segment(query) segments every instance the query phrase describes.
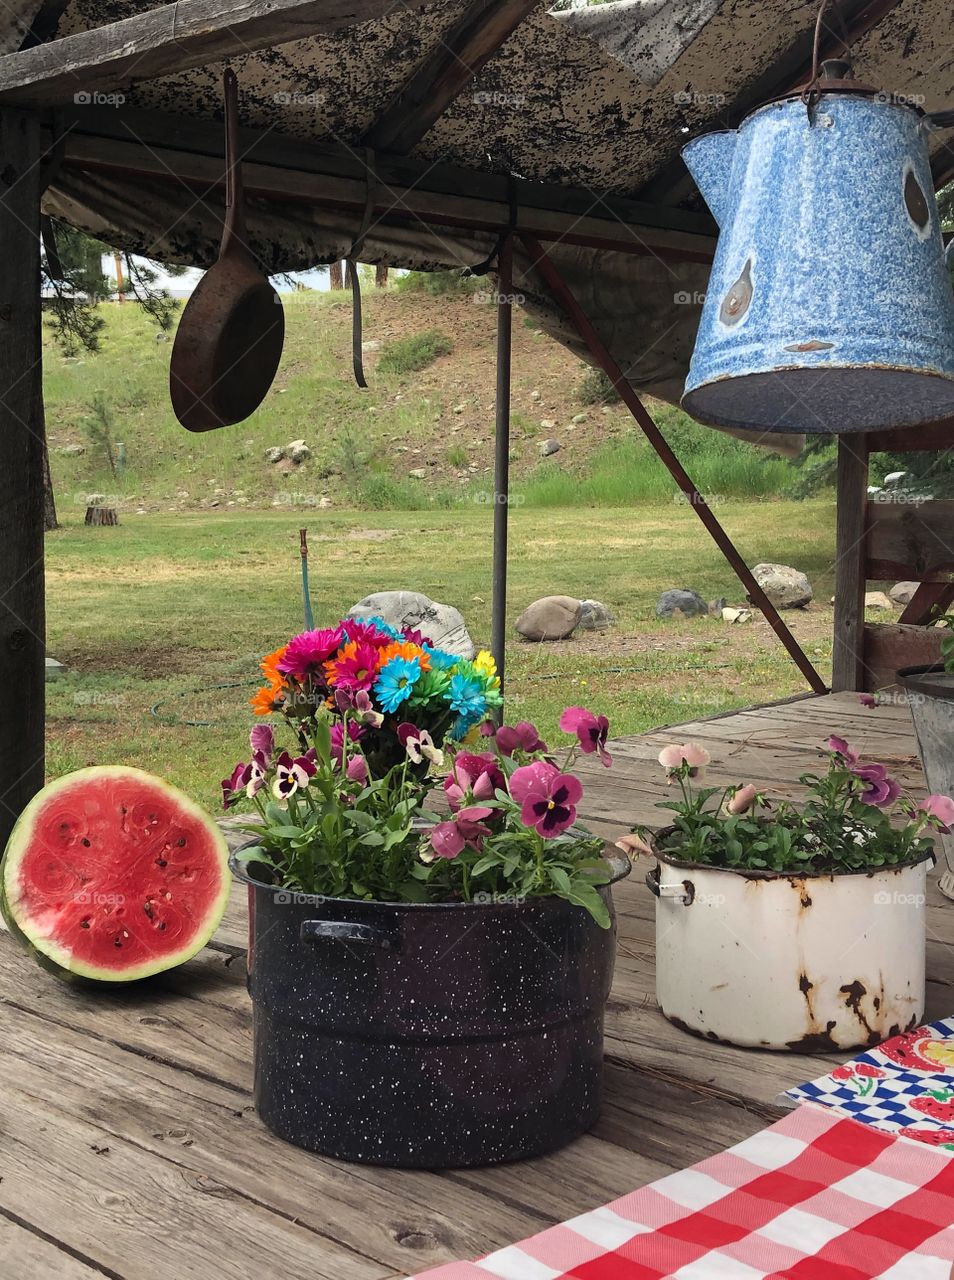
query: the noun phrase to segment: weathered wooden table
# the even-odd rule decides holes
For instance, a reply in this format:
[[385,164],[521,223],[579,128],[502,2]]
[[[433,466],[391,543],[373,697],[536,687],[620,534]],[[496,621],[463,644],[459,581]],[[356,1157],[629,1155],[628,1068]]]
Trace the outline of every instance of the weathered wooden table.
[[[585,1210],[740,1140],[781,1114],[774,1100],[783,1088],[824,1071],[825,1058],[738,1050],[694,1039],[666,1023],[653,999],[653,901],[638,871],[616,889],[620,931],[616,980],[608,1011],[606,1102],[598,1128],[559,1153],[529,1162],[480,1170],[428,1173],[341,1164],[299,1151],[270,1136],[252,1108],[250,1011],[244,984],[245,903],[238,889],[215,942],[187,966],[150,986],[110,993],[71,989],[42,971],[6,935],[0,936],[0,1092],[0,1274],[7,1280],[92,1280],[103,1275],[128,1280],[254,1280],[264,1277],[370,1280],[405,1276],[454,1257],[480,1254]],[[833,730],[884,761],[916,787],[920,775],[908,710],[902,706],[865,711],[853,696],[842,695],[748,711],[615,743],[613,771],[586,762],[586,818],[608,836],[636,821],[660,823],[658,749],[667,742],[699,738],[709,746],[716,780],[757,782],[775,793],[798,794],[797,777],[815,763],[814,749]],[[954,1012],[954,909],[935,893],[929,909],[929,1017]]]

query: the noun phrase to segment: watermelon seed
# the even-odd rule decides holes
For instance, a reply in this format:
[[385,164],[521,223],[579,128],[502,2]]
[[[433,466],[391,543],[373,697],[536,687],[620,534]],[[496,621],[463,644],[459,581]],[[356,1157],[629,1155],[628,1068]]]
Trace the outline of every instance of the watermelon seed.
[[158,867],[163,868],[167,865],[167,860],[161,857],[156,859],[155,863]]
[[91,843],[89,839],[84,837],[81,842],[84,847],[90,847]]
[[176,841],[177,847],[185,847],[186,843],[185,837],[181,837]]
[[164,922],[160,922],[158,927],[160,931],[164,931],[166,928],[166,923]]
[[153,912],[152,899],[146,901],[144,905],[144,909],[145,913],[149,919],[153,919]]
[[80,927],[84,929],[88,929],[92,926],[90,924],[90,920],[88,917],[80,920]]

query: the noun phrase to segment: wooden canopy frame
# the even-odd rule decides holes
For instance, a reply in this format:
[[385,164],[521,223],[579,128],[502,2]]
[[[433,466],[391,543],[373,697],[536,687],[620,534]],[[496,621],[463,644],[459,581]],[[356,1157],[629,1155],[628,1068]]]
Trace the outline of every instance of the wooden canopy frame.
[[[0,653],[5,661],[0,689],[0,848],[20,810],[44,781],[44,600],[39,207],[45,181],[59,165],[167,180],[206,192],[223,182],[220,128],[161,114],[73,105],[81,90],[107,91],[380,17],[393,7],[389,0],[180,0],[117,23],[28,47],[0,58],[0,315]],[[676,207],[688,188],[681,165],[659,176],[638,200],[604,197],[594,204],[592,193],[417,161],[408,154],[484,64],[537,5],[529,0],[470,0],[437,52],[426,58],[366,133],[384,192],[373,212],[385,224],[411,220],[428,227],[457,227],[500,234],[492,644],[502,673],[505,635],[512,249],[517,235],[541,278],[654,447],[816,694],[826,691],[824,683],[679,462],[565,282],[545,246],[558,242],[687,262],[711,262],[716,230],[709,217]],[[261,198],[361,210],[367,198],[367,174],[356,154],[246,130],[242,137],[246,189]],[[859,687],[864,638],[858,607],[859,568],[849,573],[846,558],[866,528],[853,504],[861,476],[860,452],[850,459],[844,452],[839,497],[839,592],[848,592],[837,611],[836,687]],[[751,90],[757,98],[772,96],[806,75],[810,56],[810,33],[805,32]],[[852,1],[843,7],[855,35],[881,21],[899,0]],[[54,23],[58,0],[45,0],[40,14]],[[954,424],[947,424],[933,438],[954,445]]]

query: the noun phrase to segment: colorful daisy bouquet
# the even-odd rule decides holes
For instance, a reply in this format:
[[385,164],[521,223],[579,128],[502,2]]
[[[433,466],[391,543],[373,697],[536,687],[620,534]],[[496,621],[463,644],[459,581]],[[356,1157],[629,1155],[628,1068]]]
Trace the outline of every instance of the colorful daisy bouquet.
[[423,633],[410,629],[398,630],[379,618],[345,619],[331,627],[304,632],[263,659],[260,665],[267,682],[252,699],[253,710],[262,717],[278,712],[297,728],[303,747],[307,747],[316,715],[330,714],[333,722],[332,746],[339,754],[346,731],[350,742],[359,743],[372,775],[378,777],[406,757],[398,726],[409,721],[439,746],[446,735],[460,741],[501,702],[500,685],[492,655],[481,651],[472,662],[438,649]]
[[658,805],[673,812],[672,825],[651,838],[648,828],[639,828],[616,843],[632,854],[661,852],[674,860],[718,867],[815,875],[860,872],[922,860],[932,854],[934,833],[954,829],[954,799],[934,794],[919,802],[906,796],[884,763],[864,760],[842,737],[832,736],[826,742],[827,769],[821,774],[803,774],[800,780],[807,790],[807,799],[797,806],[786,800],[774,801],[762,794],[754,784],[711,787],[702,786],[710,759],[708,751],[698,743],[666,746],[658,757],[670,784],[678,787],[681,798]]
[[[475,717],[487,691],[500,697],[490,674],[480,683],[475,665],[421,668],[405,676],[393,662],[414,663],[418,655],[384,651],[373,686],[342,689],[337,678],[343,670],[354,676],[355,640],[339,641],[319,669],[314,654],[331,648],[331,635],[318,644],[310,632],[297,649],[287,648],[274,663],[277,679],[259,709],[283,711],[296,729],[297,750],[280,750],[271,724],[257,724],[250,734],[251,760],[239,764],[222,784],[226,808],[249,799],[259,817],[246,825],[257,841],[236,856],[254,877],[301,893],[379,901],[517,903],[534,896],[559,896],[588,910],[603,927],[611,925],[607,905],[597,889],[611,879],[610,865],[601,858],[602,843],[577,825],[577,808],[584,789],[570,768],[577,752],[594,753],[608,766],[608,721],[581,708],[567,708],[560,725],[577,740],[559,765],[530,723],[498,727],[484,718],[477,735]],[[426,775],[446,763],[438,738],[444,732],[451,764],[442,786],[448,817],[426,807],[437,782]],[[401,758],[376,773],[370,753],[380,753],[387,715],[398,721],[392,730]],[[430,670],[445,673],[435,696],[415,702],[414,692]],[[453,745],[446,728],[478,738],[477,744]],[[394,641],[427,652],[424,641]],[[433,729],[423,728],[421,711],[430,715]],[[453,692],[451,671],[464,678]],[[377,688],[389,666],[392,674]],[[327,688],[320,701],[311,696]]]

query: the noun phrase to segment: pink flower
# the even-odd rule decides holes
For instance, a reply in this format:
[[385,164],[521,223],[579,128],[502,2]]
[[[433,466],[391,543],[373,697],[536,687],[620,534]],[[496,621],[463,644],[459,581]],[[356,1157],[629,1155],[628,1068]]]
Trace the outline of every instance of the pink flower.
[[945,795],[931,794],[919,806],[920,810],[936,821],[941,832],[948,833],[954,828],[954,800]]
[[580,707],[568,707],[561,716],[559,723],[561,730],[568,733],[576,733],[583,753],[598,753],[601,761],[607,767],[612,764],[612,758],[606,749],[609,725],[608,718],[602,715],[597,716],[588,710]]
[[828,750],[840,758],[845,763],[850,766],[854,766],[858,763],[859,757],[857,753],[851,750],[849,746],[845,740],[836,736],[831,736],[827,741],[827,746]]
[[901,786],[893,779],[888,777],[886,768],[879,763],[855,767],[852,771],[854,775],[865,783],[865,789],[859,797],[863,803],[876,807],[883,808],[893,803],[901,795]]
[[381,630],[371,621],[347,618],[342,622],[342,628],[349,641],[371,644],[376,648],[382,648],[392,643],[392,636]]
[[263,753],[256,750],[253,754],[251,762],[247,764],[237,764],[229,778],[222,780],[223,804],[226,809],[232,807],[240,798],[239,792],[244,791],[248,798],[254,798],[265,784],[268,761]]
[[877,699],[870,693],[861,693],[859,696],[859,703],[866,708],[876,708],[878,705]]
[[746,813],[754,804],[758,795],[757,788],[752,784],[747,784],[738,788],[729,800],[726,807],[729,814],[738,815]]
[[425,730],[421,730],[409,723],[404,723],[398,727],[398,736],[410,760],[415,764],[419,764],[425,761],[439,766],[443,762],[444,756],[442,751],[436,745],[430,733]]
[[367,691],[363,689],[350,689],[336,688],[334,695],[334,700],[337,710],[342,714],[354,712],[361,724],[369,727],[378,728],[383,723],[384,717],[380,712],[375,709],[372,701]]
[[257,753],[262,756],[266,765],[271,759],[275,746],[274,730],[269,724],[259,723],[250,730],[250,744],[253,755]]
[[[330,736],[332,757],[337,764],[341,763],[345,732],[343,722],[337,722],[332,726]],[[348,721],[348,736],[349,744],[357,743],[365,734],[364,728],[353,721]]]
[[324,663],[324,668],[328,682],[338,688],[343,689],[367,691],[374,684],[378,674],[378,651],[375,645],[362,641],[349,642],[337,656]]
[[229,777],[222,780],[221,785],[223,793],[223,806],[227,809],[237,803],[240,797],[240,792],[244,789],[246,782],[246,775],[250,766],[244,763],[238,763]]
[[359,753],[355,753],[349,759],[346,768],[346,775],[349,780],[363,784],[368,781],[369,771],[365,757]]
[[[517,749],[528,754],[547,751],[546,745],[540,738],[536,727],[530,722],[522,721],[512,726],[503,725],[496,731],[495,740],[498,751],[504,756],[512,757]],[[490,735],[493,735],[493,728],[491,724]]]
[[278,670],[299,679],[309,676],[322,677],[322,666],[344,643],[345,634],[340,625],[334,628],[315,630],[303,633],[293,638],[288,645],[284,655],[278,664]]
[[492,799],[497,788],[505,788],[506,781],[492,753],[468,753],[460,752],[455,758],[451,771],[444,781],[444,789],[452,809],[457,810],[467,803],[470,798],[480,800]]
[[663,748],[658,757],[659,762],[671,775],[686,766],[690,778],[701,778],[711,759],[709,752],[698,743],[687,743],[686,744],[672,745]]
[[521,805],[521,820],[527,827],[535,827],[542,836],[549,838],[559,835],[575,822],[577,814],[576,806],[583,794],[582,785],[575,776],[561,773],[556,766],[542,761],[517,768],[511,776],[509,788],[512,798]]
[[442,858],[451,859],[457,857],[466,846],[479,851],[483,838],[490,834],[490,828],[486,826],[483,820],[491,816],[494,811],[484,806],[470,806],[460,810],[452,819],[439,824],[432,830],[430,838],[431,846],[435,855]]

